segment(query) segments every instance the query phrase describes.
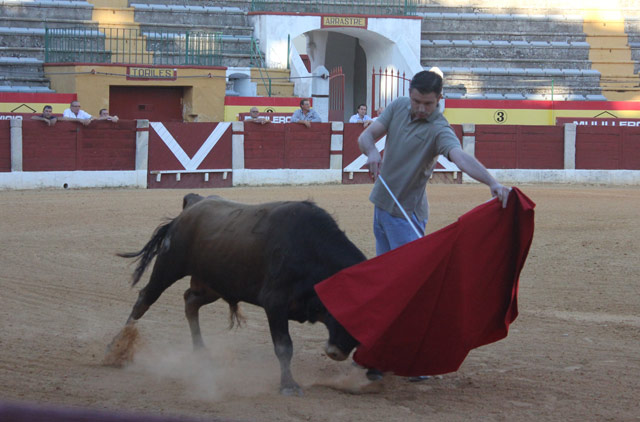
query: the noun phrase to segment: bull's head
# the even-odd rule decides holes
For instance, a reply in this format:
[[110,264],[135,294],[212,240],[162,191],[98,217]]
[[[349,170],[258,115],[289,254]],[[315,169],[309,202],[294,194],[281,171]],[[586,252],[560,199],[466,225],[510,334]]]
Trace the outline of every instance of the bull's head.
[[329,338],[325,346],[325,353],[333,360],[341,361],[346,359],[354,348],[358,345],[358,341],[331,315],[319,298],[314,289],[308,289],[303,300],[301,300],[304,304],[304,314],[296,313],[302,309],[298,308],[290,309],[290,318],[297,320],[301,322],[306,321],[313,323],[320,321],[325,324],[329,332]]

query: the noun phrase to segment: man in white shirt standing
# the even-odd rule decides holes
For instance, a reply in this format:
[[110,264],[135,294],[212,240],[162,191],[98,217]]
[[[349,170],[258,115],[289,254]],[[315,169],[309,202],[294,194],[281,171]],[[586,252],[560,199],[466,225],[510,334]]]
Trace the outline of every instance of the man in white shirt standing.
[[349,123],[363,123],[364,128],[368,127],[373,121],[370,116],[367,115],[367,106],[364,104],[360,104],[357,109],[357,113],[352,116],[349,120]]
[[73,121],[77,121],[81,122],[85,126],[89,125],[93,118],[91,115],[82,110],[79,101],[72,101],[70,104],[70,108],[64,110],[62,120]]

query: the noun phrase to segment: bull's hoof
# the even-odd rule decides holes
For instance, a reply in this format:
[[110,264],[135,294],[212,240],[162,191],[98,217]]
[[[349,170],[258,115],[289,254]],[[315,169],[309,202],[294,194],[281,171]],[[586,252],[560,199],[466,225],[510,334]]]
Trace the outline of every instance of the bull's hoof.
[[383,373],[379,370],[372,368],[367,370],[366,375],[367,379],[371,381],[378,381],[382,379],[383,377]]
[[301,397],[304,395],[303,391],[301,387],[297,385],[292,385],[294,386],[289,386],[281,387],[280,392],[282,395],[287,396],[296,396]]

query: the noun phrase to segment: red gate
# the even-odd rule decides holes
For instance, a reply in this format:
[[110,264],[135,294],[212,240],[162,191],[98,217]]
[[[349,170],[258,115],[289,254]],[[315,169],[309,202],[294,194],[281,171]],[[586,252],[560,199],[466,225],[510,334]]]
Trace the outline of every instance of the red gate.
[[339,66],[331,69],[329,79],[329,109],[328,111],[329,121],[345,121],[344,110],[344,92],[345,80],[342,68],[343,67]]
[[383,70],[380,68],[376,74],[375,67],[372,70],[372,92],[371,117],[377,117],[379,107],[385,107],[396,98],[409,95],[409,87],[411,79],[406,77],[404,72],[400,75],[399,70],[388,69]]

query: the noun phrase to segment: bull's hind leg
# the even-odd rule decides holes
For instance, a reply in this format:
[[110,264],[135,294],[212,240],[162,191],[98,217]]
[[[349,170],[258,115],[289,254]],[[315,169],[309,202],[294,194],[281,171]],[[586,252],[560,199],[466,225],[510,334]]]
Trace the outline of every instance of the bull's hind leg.
[[288,321],[286,307],[271,308],[265,308],[267,315],[275,353],[279,360],[281,372],[281,379],[280,392],[284,395],[303,395],[303,391],[293,378],[290,367],[291,360],[293,353],[293,346],[288,327]]
[[204,344],[199,323],[199,311],[200,307],[213,302],[220,298],[218,294],[206,286],[201,281],[192,276],[190,288],[185,291],[184,296],[186,317],[188,321],[192,337],[194,349],[199,349],[204,348]]
[[166,289],[179,279],[185,276],[178,261],[170,262],[169,253],[159,254],[156,260],[149,282],[139,293],[138,298],[127,320],[127,324],[131,324],[141,318]]

